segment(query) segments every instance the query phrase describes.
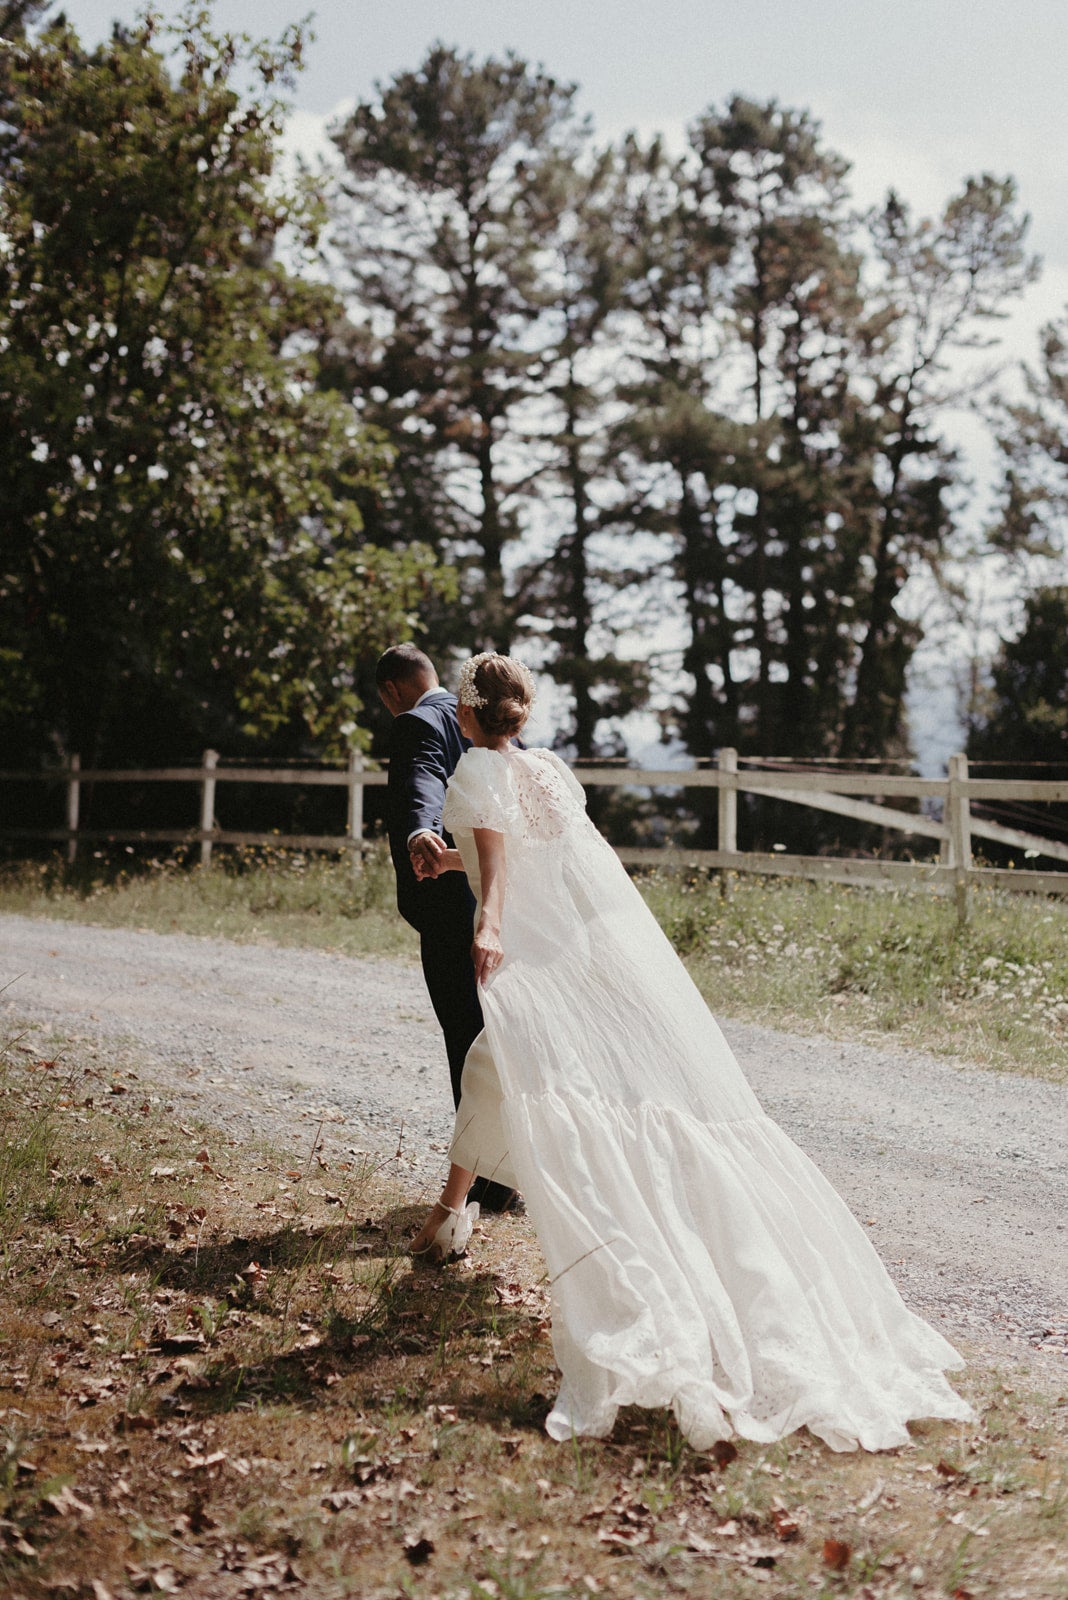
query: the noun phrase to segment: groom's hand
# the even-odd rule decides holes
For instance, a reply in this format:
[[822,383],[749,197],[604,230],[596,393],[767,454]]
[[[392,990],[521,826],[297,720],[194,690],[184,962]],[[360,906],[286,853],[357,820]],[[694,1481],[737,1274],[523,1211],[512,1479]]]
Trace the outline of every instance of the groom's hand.
[[442,867],[442,860],[447,848],[443,839],[428,830],[424,830],[409,841],[409,851],[412,867],[417,879],[422,880],[437,877]]

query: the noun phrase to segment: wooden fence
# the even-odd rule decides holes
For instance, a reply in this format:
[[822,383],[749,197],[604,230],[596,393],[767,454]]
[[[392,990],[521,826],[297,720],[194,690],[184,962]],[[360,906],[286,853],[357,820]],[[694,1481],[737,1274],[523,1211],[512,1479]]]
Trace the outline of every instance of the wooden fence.
[[[663,847],[622,848],[617,852],[626,864],[717,869],[889,887],[909,885],[955,895],[961,915],[966,915],[968,886],[982,882],[1005,890],[1068,895],[1068,872],[974,866],[973,840],[991,840],[1019,850],[1027,857],[1068,863],[1068,843],[1001,824],[973,813],[973,804],[1019,801],[1043,804],[1068,802],[1068,781],[973,778],[964,755],[951,756],[947,776],[939,779],[858,771],[741,766],[735,750],[723,749],[715,767],[676,770],[591,766],[575,769],[584,786],[718,790],[718,829],[716,850]],[[221,765],[218,752],[207,750],[200,766],[139,770],[83,770],[76,756],[65,770],[0,772],[0,783],[46,783],[66,786],[67,825],[57,830],[0,828],[0,839],[54,840],[65,845],[68,862],[74,862],[82,842],[199,844],[201,864],[208,865],[215,845],[266,845],[305,850],[350,851],[359,859],[364,845],[364,789],[387,782],[385,771],[367,769],[356,753],[345,768],[261,768]],[[924,862],[737,850],[737,798],[741,792],[874,824],[910,839],[939,841],[939,861]],[[293,835],[225,830],[215,825],[216,786],[227,783],[344,787],[347,791],[347,829],[343,835]],[[157,783],[193,783],[200,788],[199,828],[151,830],[92,830],[79,827],[81,789],[88,783]],[[941,817],[905,810],[886,802],[905,799],[939,802]]]

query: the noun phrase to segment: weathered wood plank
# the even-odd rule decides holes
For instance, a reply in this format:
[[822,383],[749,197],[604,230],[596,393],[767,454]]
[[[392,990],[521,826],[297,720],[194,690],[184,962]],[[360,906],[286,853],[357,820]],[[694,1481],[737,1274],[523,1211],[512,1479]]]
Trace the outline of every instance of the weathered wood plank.
[[677,788],[711,788],[734,787],[743,792],[759,793],[769,790],[812,792],[830,792],[853,795],[944,798],[947,791],[947,780],[926,779],[913,776],[878,774],[739,770],[737,775],[715,769],[632,769],[597,767],[575,767],[575,775],[586,786]]
[[1056,780],[1023,780],[981,779],[969,778],[963,785],[963,791],[968,798],[974,800],[1023,800],[1050,803],[1068,803],[1068,781]]
[[1002,843],[1027,851],[1033,851],[1036,855],[1049,859],[1068,861],[1068,843],[1051,839],[977,818],[973,814],[970,824],[971,835]]
[[952,888],[953,874],[939,864],[886,861],[856,858],[811,857],[785,853],[731,852],[680,849],[672,847],[655,848],[621,847],[615,852],[625,864],[650,866],[674,869],[695,866],[771,875],[797,876],[820,880],[855,882],[901,886],[912,882],[930,885],[945,884]]
[[977,887],[986,887],[1005,890],[1015,893],[1023,892],[1044,895],[1068,895],[1068,872],[1043,872],[1035,870],[982,868],[973,870],[969,880]]
[[[122,843],[172,843],[193,845],[208,841],[214,844],[241,845],[265,845],[304,850],[348,851],[362,847],[348,836],[308,835],[284,835],[273,833],[245,833],[227,830],[214,831],[206,834],[197,829],[177,830],[96,829],[78,831],[78,841]],[[71,836],[66,829],[15,829],[0,829],[0,838],[64,842]]]
[[922,814],[916,814],[830,793],[799,793],[786,790],[768,790],[768,797],[844,816],[856,820],[876,823],[881,826],[910,834],[942,840],[949,835],[946,826]]
[[[216,782],[346,787],[351,782],[347,768],[334,771],[318,769],[251,769],[218,767],[212,774]],[[118,769],[84,770],[78,772],[78,782],[120,782],[143,783],[166,782],[203,782],[205,774],[203,767],[175,767],[159,769]],[[36,780],[49,783],[69,781],[70,773],[66,768],[37,772],[14,771],[0,773],[0,782]],[[368,786],[382,786],[388,782],[388,771],[366,770],[361,775],[361,783]]]

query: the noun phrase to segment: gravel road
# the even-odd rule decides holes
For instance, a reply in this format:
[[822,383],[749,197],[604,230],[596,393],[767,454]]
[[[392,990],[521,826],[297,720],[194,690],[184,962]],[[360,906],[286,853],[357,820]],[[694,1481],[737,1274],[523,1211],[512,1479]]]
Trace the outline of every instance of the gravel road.
[[[390,1158],[412,1189],[434,1191],[452,1123],[444,1054],[418,969],[399,962],[353,959],[329,953],[0,916],[0,982],[7,1034],[16,1022],[31,1021],[87,1042],[107,1065],[120,1060],[155,1081],[180,1108],[239,1136],[260,1132],[306,1152],[321,1120],[333,1144]],[[829,1176],[865,1225],[910,1304],[954,1335],[1007,1354],[1039,1349],[1055,1359],[1068,1356],[1068,1087],[986,1072],[925,1055],[792,1035],[726,1021],[725,1031],[766,1108]]]

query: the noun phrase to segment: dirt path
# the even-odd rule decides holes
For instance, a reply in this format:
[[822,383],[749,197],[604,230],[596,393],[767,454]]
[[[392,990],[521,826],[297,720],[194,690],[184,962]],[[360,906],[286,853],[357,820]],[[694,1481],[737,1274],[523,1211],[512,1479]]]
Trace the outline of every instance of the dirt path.
[[[242,1135],[261,1132],[306,1151],[321,1120],[334,1143],[391,1159],[412,1186],[432,1190],[439,1179],[452,1119],[443,1051],[418,970],[396,962],[355,960],[331,954],[0,916],[0,980],[6,1037],[25,1020],[89,1041],[105,1064],[122,1061],[156,1082],[180,1109]],[[984,1072],[913,1052],[888,1051],[729,1023],[724,1028],[766,1108],[833,1180],[870,1233],[910,1303],[953,1333],[999,1349],[1039,1348],[1055,1357],[1068,1355],[1068,1087]]]

